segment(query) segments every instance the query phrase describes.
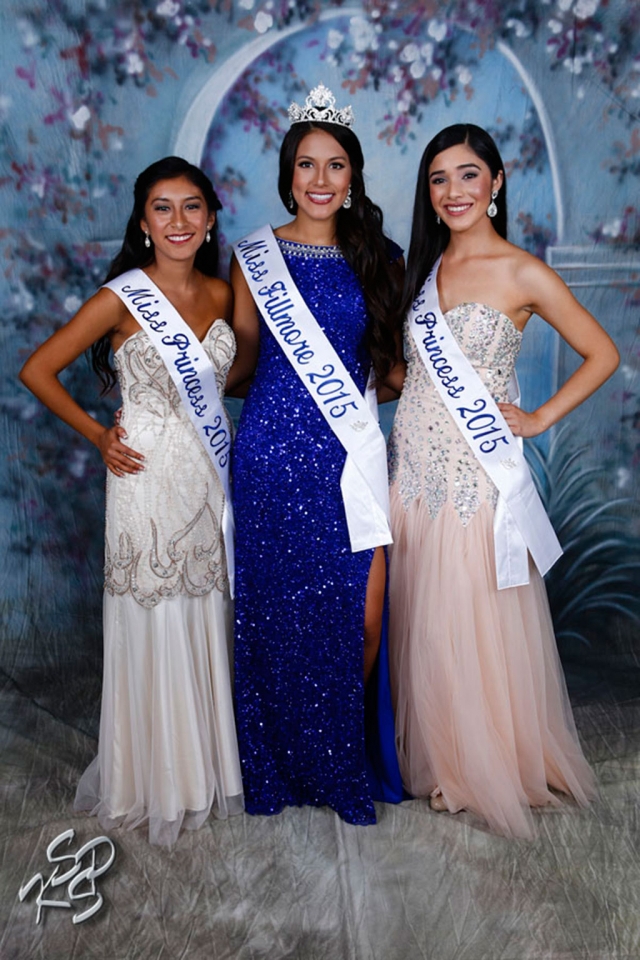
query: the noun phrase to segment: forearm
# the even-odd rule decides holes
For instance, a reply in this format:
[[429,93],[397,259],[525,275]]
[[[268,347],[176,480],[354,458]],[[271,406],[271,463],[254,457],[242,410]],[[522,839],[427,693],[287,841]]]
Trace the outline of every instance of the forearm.
[[580,366],[554,395],[537,409],[534,414],[542,432],[554,425],[593,394],[614,372],[618,364],[618,354],[612,344],[612,350],[607,351],[603,356],[595,356],[585,359]]
[[225,393],[234,396],[244,396],[253,377],[257,363],[258,349],[258,342],[246,344],[238,337],[237,342],[237,353],[226,380]]
[[236,382],[234,377],[233,381],[227,380],[227,386],[225,390],[225,395],[231,397],[245,399],[248,393],[252,382],[251,378],[245,380],[240,382]]
[[402,359],[394,364],[389,372],[382,381],[377,384],[377,394],[378,402],[381,403],[397,400],[402,392],[406,373],[406,362]]
[[99,447],[99,440],[107,429],[91,416],[76,402],[62,385],[56,376],[46,374],[31,365],[29,360],[20,374],[21,381],[35,396],[57,416],[96,446]]
[[381,404],[398,400],[400,395],[400,392],[387,385],[386,382],[377,386],[376,391],[378,404]]

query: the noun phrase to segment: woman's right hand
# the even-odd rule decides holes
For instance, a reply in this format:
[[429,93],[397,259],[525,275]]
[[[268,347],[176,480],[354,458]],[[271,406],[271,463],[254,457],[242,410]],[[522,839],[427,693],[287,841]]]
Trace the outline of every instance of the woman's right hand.
[[105,464],[114,475],[121,477],[127,474],[136,474],[144,470],[144,456],[132,449],[121,441],[127,437],[126,429],[118,425],[109,428],[105,428],[96,443]]

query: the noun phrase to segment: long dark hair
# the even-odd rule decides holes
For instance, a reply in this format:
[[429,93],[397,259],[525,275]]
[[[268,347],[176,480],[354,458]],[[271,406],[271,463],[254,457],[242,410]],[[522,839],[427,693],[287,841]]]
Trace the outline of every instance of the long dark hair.
[[[152,189],[158,182],[184,176],[203,194],[209,213],[220,211],[221,204],[210,180],[198,167],[179,157],[169,156],[155,162],[139,174],[134,184],[134,205],[126,228],[122,246],[109,267],[104,283],[131,269],[146,267],[153,263],[155,255],[153,247],[147,248],[145,244],[145,236],[139,224],[145,215],[145,205]],[[102,394],[108,392],[116,382],[116,375],[110,361],[110,339],[105,336],[91,346],[91,360],[94,371],[98,374],[103,386]],[[202,244],[196,254],[194,267],[207,276],[217,276],[219,255],[217,219],[210,231],[210,242]]]
[[444,223],[437,224],[436,215],[430,198],[429,179],[429,169],[435,157],[443,151],[461,144],[467,145],[489,168],[493,179],[502,171],[503,182],[496,200],[497,214],[490,220],[497,233],[506,240],[507,234],[507,184],[503,161],[492,137],[483,129],[473,124],[460,124],[449,126],[440,131],[427,145],[421,159],[415,197],[411,236],[402,304],[402,315],[406,313],[436,261],[449,244],[450,230]]
[[351,189],[351,208],[340,208],[337,216],[336,233],[341,252],[360,280],[366,305],[370,316],[363,343],[370,355],[378,378],[383,378],[396,360],[396,343],[395,332],[400,283],[390,261],[389,247],[383,232],[383,213],[366,195],[363,175],[364,159],[359,139],[349,128],[335,123],[306,121],[293,124],[285,136],[281,148],[278,187],[280,198],[289,211],[295,213],[297,206],[290,198],[297,152],[301,142],[311,131],[320,130],[329,133],[347,153],[352,168]]

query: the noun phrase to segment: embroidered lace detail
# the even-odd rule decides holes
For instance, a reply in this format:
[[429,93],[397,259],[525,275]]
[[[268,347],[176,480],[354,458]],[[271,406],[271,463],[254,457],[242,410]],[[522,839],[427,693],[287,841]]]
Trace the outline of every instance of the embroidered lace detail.
[[[139,474],[118,478],[108,473],[105,561],[105,589],[111,594],[130,594],[147,609],[180,594],[202,596],[214,589],[224,591],[229,584],[220,523],[225,496],[214,468],[191,423],[165,367],[146,333],[140,330],[126,341],[114,356],[123,400],[121,424],[127,430],[127,444],[145,456],[145,470]],[[215,321],[201,344],[213,363],[220,392],[235,354],[234,334],[224,321]]]
[[[484,501],[495,507],[499,492],[479,464],[447,411],[419,357],[410,332],[405,328],[404,344],[407,361],[407,374],[389,443],[389,467],[391,483],[396,483],[405,511],[419,497],[426,504],[433,520],[447,501],[452,503],[463,525],[467,525]],[[506,402],[509,382],[523,336],[510,319],[499,311],[484,304],[460,304],[445,315],[454,336],[495,400]]]
[[[226,560],[222,544],[220,523],[206,502],[185,528],[176,532],[167,542],[165,552],[167,562],[163,562],[163,555],[158,543],[158,525],[153,519],[149,519],[151,545],[145,555],[142,550],[134,551],[131,537],[124,533],[120,535],[118,554],[112,555],[107,543],[105,566],[105,586],[109,593],[121,595],[130,591],[138,603],[147,608],[155,607],[162,599],[168,599],[182,593],[201,597],[214,588],[223,591],[228,585]],[[207,524],[210,528],[209,543],[194,542],[189,536],[195,529],[201,537]],[[163,583],[150,591],[143,586],[149,581],[149,571]]]

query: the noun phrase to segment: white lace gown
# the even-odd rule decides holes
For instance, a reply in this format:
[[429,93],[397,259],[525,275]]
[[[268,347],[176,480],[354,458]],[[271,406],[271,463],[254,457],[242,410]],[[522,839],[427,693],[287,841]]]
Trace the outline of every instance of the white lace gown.
[[[147,821],[151,843],[172,844],[181,828],[198,829],[212,810],[221,818],[244,809],[232,698],[230,666],[233,616],[220,523],[225,498],[217,474],[197,436],[163,362],[142,329],[125,341],[114,356],[122,397],[122,425],[127,431],[126,443],[145,456],[145,471],[119,478],[107,473],[104,620],[104,672],[98,755],[82,776],[77,790],[75,808],[97,815],[103,827],[134,827]],[[234,334],[224,320],[215,320],[202,343],[215,368],[220,392],[235,353]]]

